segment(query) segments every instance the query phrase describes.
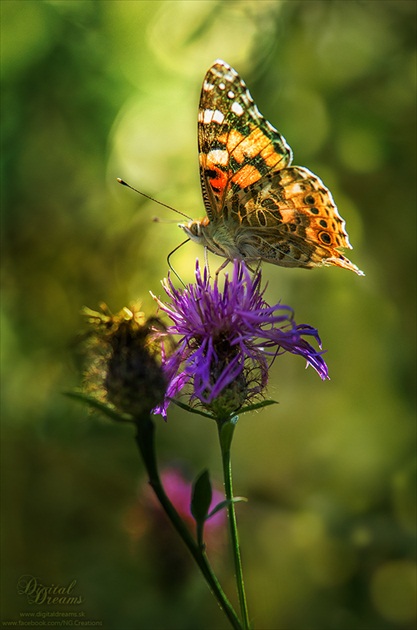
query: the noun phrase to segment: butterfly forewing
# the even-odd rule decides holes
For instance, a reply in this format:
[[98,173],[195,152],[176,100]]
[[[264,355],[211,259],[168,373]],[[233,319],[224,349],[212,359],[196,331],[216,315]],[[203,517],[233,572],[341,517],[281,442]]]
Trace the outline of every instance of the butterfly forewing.
[[212,220],[221,219],[223,207],[228,196],[235,192],[255,183],[268,173],[283,168],[291,163],[292,152],[285,140],[271,124],[261,115],[246,86],[235,70],[222,61],[216,61],[208,71],[205,77],[201,94],[198,125],[200,168],[202,191],[208,217]]

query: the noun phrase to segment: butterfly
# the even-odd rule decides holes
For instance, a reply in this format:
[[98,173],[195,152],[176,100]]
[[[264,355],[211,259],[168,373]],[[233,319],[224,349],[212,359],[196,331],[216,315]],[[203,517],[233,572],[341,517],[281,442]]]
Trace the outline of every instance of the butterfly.
[[251,263],[263,261],[285,267],[313,268],[323,265],[333,265],[353,271],[359,275],[365,274],[338,250],[351,247],[345,227],[345,222],[339,214],[331,194],[320,179],[306,168],[292,165],[292,150],[282,135],[261,115],[244,82],[235,70],[222,60],[216,60],[207,72],[202,87],[198,117],[198,146],[202,194],[207,216],[200,220],[193,220],[179,225],[190,239],[205,246],[208,250],[229,260],[238,259]]

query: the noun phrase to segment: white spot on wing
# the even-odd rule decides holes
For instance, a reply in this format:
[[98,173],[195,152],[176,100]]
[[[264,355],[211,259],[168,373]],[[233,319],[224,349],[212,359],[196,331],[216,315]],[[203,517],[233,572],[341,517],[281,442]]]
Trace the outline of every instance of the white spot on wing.
[[218,149],[214,149],[216,150],[211,150],[208,154],[207,158],[209,162],[211,162],[215,164],[226,166],[228,164],[229,158],[227,151]]
[[222,112],[218,110],[205,109],[199,113],[199,119],[201,123],[206,124],[210,124],[211,122],[215,122],[219,124],[222,124],[224,120],[224,116]]
[[231,111],[238,116],[240,116],[244,113],[244,109],[243,108],[238,102],[234,102],[231,106]]
[[285,191],[288,198],[288,194],[291,195],[295,195],[299,193],[304,192],[304,187],[297,183],[293,183],[287,186],[286,185]]

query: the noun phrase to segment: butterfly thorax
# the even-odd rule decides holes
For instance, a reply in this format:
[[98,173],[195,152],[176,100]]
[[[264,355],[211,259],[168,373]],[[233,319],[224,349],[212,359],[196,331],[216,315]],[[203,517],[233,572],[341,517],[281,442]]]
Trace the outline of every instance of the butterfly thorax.
[[[250,256],[244,244],[243,234],[241,232],[238,243],[236,239],[236,227],[234,223],[230,221],[210,221],[207,216],[202,219],[190,221],[188,224],[178,224],[191,240],[205,247],[214,253],[230,260],[239,259],[259,259],[254,251],[255,256]],[[249,233],[248,237],[250,241]]]

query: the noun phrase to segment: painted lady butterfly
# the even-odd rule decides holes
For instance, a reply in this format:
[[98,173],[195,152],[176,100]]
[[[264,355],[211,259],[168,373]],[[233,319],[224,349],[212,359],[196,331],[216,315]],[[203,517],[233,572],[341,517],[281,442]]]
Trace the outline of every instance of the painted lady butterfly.
[[179,225],[189,238],[228,260],[241,259],[250,262],[264,261],[281,266],[310,268],[322,265],[333,265],[351,270],[360,275],[365,275],[337,249],[351,248],[343,219],[339,214],[330,192],[318,177],[305,168],[291,165],[292,151],[281,134],[261,115],[245,84],[236,71],[223,61],[217,60],[206,73],[201,93],[198,122],[199,159],[202,193],[207,215],[202,219]]

